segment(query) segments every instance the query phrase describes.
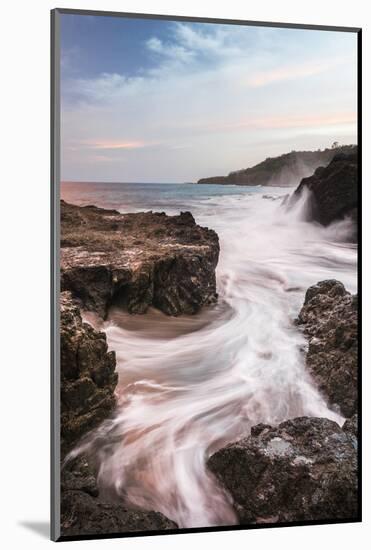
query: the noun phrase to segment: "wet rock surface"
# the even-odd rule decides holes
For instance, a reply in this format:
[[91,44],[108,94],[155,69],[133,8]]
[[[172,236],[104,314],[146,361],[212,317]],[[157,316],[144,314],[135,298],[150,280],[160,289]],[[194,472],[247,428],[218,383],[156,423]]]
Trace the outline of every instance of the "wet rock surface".
[[114,391],[119,377],[115,371],[116,363],[114,351],[108,352],[105,333],[97,331],[88,324],[83,322],[79,308],[69,292],[62,292],[60,299],[61,378],[61,444],[62,454],[69,450],[78,440],[85,433],[95,427],[111,413],[115,405]]
[[335,423],[327,419],[319,418],[301,417],[281,423],[278,427],[261,424],[251,429],[251,436],[224,447],[209,458],[208,466],[223,486],[233,497],[235,509],[242,524],[287,522],[312,520],[353,519],[357,517],[357,440],[347,429],[343,430]]
[[357,412],[358,400],[358,325],[357,296],[353,296],[346,290],[341,282],[334,280],[325,280],[309,288],[306,293],[304,304],[299,314],[298,323],[303,329],[308,339],[308,350],[306,356],[306,366],[321,391],[334,408],[338,408],[345,417],[349,417]]
[[67,464],[62,471],[61,482],[62,491],[61,502],[61,530],[62,536],[90,535],[156,530],[176,529],[177,525],[158,512],[128,509],[121,503],[108,501],[100,496],[96,480],[96,473],[86,457],[82,456]]
[[[73,298],[70,292],[61,292],[61,449],[63,458],[79,440],[90,430],[97,427],[103,420],[111,415],[116,403],[114,392],[117,382],[115,353],[107,351],[106,335],[82,321],[79,305]],[[177,528],[175,524],[159,513],[150,511],[130,510],[121,503],[110,501],[100,495],[97,480],[97,472],[93,463],[85,454],[68,461],[61,467],[61,534],[65,536],[113,533]]]
[[[342,219],[348,215],[355,223],[357,219],[358,191],[358,150],[355,146],[351,151],[346,153],[338,153],[326,167],[321,167],[317,168],[312,176],[303,179],[295,191],[293,197],[294,202],[296,198],[300,197],[304,190],[310,190],[310,200],[309,198],[310,212],[307,217],[326,226],[334,221]],[[356,239],[356,229],[355,227],[352,241]]]
[[61,201],[61,290],[70,290],[82,303],[84,308],[95,312],[104,318],[111,305],[118,305],[133,313],[145,313],[150,305],[169,315],[189,314],[196,313],[203,305],[215,302],[217,298],[215,272],[219,254],[219,243],[217,234],[212,230],[198,226],[190,212],[184,212],[177,216],[149,212],[130,214],[121,214],[113,210],[106,210],[93,206],[79,207]]

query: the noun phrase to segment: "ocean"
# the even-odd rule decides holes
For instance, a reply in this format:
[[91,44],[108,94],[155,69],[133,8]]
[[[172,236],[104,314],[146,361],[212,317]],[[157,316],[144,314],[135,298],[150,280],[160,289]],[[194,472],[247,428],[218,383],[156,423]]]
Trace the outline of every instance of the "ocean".
[[68,202],[80,205],[92,204],[125,212],[152,210],[174,214],[190,210],[199,224],[213,229],[219,234],[221,249],[217,272],[218,303],[193,316],[169,317],[153,309],[141,316],[133,316],[114,308],[105,323],[86,314],[85,319],[105,331],[110,349],[116,350],[119,381],[117,389],[118,405],[114,416],[85,438],[73,454],[84,451],[94,453],[99,469],[98,481],[101,492],[137,507],[160,511],[182,527],[194,527],[233,524],[237,522],[229,497],[225,494],[206,467],[207,457],[225,444],[248,435],[251,427],[261,422],[275,425],[287,419],[304,415],[330,418],[342,425],[343,419],[339,413],[330,409],[305,369],[305,339],[294,321],[300,311],[307,287],[325,279],[339,279],[352,294],[357,291],[357,247],[347,242],[350,222],[340,221],[326,228],[306,221],[304,199],[289,211],[282,204],[282,197],[293,190],[288,188],[248,187],[218,185],[110,183],[62,183],[60,196]]

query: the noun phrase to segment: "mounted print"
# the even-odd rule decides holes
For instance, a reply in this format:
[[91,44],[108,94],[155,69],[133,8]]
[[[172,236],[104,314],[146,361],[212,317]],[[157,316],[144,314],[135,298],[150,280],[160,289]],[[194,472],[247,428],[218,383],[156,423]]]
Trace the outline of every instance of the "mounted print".
[[57,9],[52,16],[52,539],[62,540],[360,521],[360,467],[358,418],[361,382],[358,349],[358,243],[360,239],[360,29]]

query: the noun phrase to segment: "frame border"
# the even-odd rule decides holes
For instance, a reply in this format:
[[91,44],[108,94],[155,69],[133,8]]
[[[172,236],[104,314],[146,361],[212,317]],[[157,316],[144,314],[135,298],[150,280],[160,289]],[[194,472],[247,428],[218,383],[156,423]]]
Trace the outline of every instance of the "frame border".
[[[51,449],[50,534],[51,540],[58,542],[67,541],[122,538],[193,533],[219,532],[302,526],[353,523],[362,522],[362,339],[362,28],[308,24],[284,23],[203,17],[107,11],[61,8],[51,9],[51,65],[50,108],[51,120],[50,124],[51,148],[51,232],[50,237],[51,271],[51,386],[50,390],[51,402],[50,415],[51,433]],[[60,287],[60,122],[61,115],[60,88],[60,17],[62,15],[83,15],[140,19],[150,19],[262,27],[314,30],[338,32],[349,32],[357,34],[357,124],[358,158],[358,213],[357,217],[358,231],[358,267],[357,271],[358,291],[358,323],[358,425],[358,514],[356,518],[328,520],[315,520],[262,524],[184,528],[169,530],[141,531],[90,535],[62,536],[60,530],[60,316],[59,309]]]
[[51,400],[51,431],[50,435],[51,447],[50,451],[51,457],[50,470],[51,474],[50,507],[50,539],[56,541],[60,540],[60,314],[59,310],[60,292],[60,19],[56,10],[51,10],[51,96],[50,101],[51,123],[50,127],[51,143],[51,161],[50,165],[51,175],[51,236],[50,240],[51,270],[51,308],[50,312],[51,318],[51,386],[50,390]]

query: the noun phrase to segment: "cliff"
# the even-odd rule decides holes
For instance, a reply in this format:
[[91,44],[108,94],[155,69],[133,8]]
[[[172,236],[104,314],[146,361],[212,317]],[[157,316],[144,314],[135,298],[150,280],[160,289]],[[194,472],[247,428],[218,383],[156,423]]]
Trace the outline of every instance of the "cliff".
[[228,184],[254,186],[258,185],[269,186],[289,187],[297,185],[301,179],[310,175],[320,166],[325,166],[333,159],[335,155],[341,152],[346,153],[352,151],[354,146],[350,145],[316,151],[295,151],[275,157],[266,159],[262,162],[252,167],[232,172],[226,176],[202,178],[196,183],[201,184]]

